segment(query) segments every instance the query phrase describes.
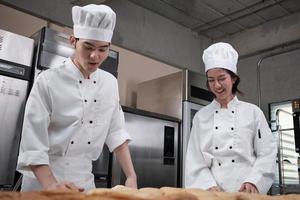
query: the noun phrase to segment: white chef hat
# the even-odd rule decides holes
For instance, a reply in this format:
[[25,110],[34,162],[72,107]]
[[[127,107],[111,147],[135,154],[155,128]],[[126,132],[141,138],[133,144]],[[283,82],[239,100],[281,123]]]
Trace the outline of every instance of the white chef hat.
[[206,72],[211,69],[216,68],[222,68],[227,69],[237,74],[237,66],[238,54],[237,52],[230,44],[222,42],[218,42],[218,43],[213,44],[206,49],[204,50],[202,58],[205,65],[205,72]]
[[114,11],[109,7],[105,5],[99,5],[92,4],[81,7],[79,6],[74,6],[72,9],[72,16],[74,25],[73,28],[75,38],[80,38],[100,41],[111,42],[116,20],[116,15]]

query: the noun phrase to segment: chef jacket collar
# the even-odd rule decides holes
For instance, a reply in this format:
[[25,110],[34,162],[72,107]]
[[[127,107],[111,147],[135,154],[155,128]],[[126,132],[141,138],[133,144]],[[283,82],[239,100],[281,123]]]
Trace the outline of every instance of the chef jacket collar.
[[[227,109],[231,109],[237,105],[239,101],[237,97],[235,95],[234,98],[228,103],[227,108]],[[221,105],[218,101],[217,102],[215,98],[212,103],[215,109],[221,109]]]
[[[77,78],[81,80],[85,78],[84,77],[80,70],[77,67],[73,62],[71,58],[68,58],[65,63],[68,70],[70,70],[76,77]],[[96,81],[95,80],[97,79],[97,75],[96,71],[91,74],[90,75],[90,80]]]

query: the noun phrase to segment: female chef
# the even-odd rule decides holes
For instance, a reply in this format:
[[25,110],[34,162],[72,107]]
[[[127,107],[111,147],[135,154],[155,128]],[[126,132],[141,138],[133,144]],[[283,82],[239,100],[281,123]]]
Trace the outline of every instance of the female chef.
[[205,189],[212,191],[242,192],[257,193],[267,193],[273,182],[274,178],[277,149],[275,140],[272,135],[267,122],[262,111],[255,105],[238,100],[235,93],[239,93],[238,86],[240,79],[237,73],[237,66],[238,54],[234,48],[229,44],[220,42],[212,45],[204,51],[203,56],[207,78],[207,84],[208,88],[215,96],[214,101],[196,113],[193,121],[193,125],[187,151],[185,179],[186,187],[193,187]]
[[63,188],[68,189],[73,189],[81,191],[91,189],[95,187],[92,171],[92,161],[97,159],[101,153],[104,143],[108,145],[109,149],[114,152],[127,178],[125,185],[131,187],[137,188],[136,175],[132,163],[127,142],[131,138],[124,128],[124,116],[119,103],[118,86],[116,78],[109,73],[98,68],[108,56],[110,44],[114,29],[116,16],[113,10],[108,6],[91,4],[83,7],[75,6],[71,9],[74,25],[74,34],[70,38],[70,43],[75,49],[74,56],[55,68],[51,68],[39,75],[33,87],[27,102],[25,113],[20,151],[17,168],[23,174],[22,191]]

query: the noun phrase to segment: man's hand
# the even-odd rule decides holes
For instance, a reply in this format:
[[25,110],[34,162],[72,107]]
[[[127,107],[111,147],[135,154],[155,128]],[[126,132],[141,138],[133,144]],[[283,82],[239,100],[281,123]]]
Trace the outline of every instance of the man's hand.
[[32,165],[34,166],[30,166],[37,179],[41,185],[43,189],[47,190],[62,189],[72,190],[82,192],[84,191],[84,188],[78,187],[73,183],[68,181],[58,182],[56,178],[54,176],[49,166],[47,165]]
[[129,151],[128,142],[126,141],[115,149],[114,152],[119,163],[124,173],[127,178],[126,183],[125,181],[125,186],[133,188],[137,188],[137,177],[132,163],[131,156]]
[[136,177],[127,177],[125,184],[126,187],[135,188],[137,188],[137,181]]
[[244,183],[243,183],[239,190],[239,192],[254,193],[259,193],[255,185],[251,183],[247,182],[246,182]]
[[75,191],[82,192],[84,191],[84,188],[78,187],[73,183],[72,182],[64,181],[62,182],[56,182],[52,184],[45,188],[46,190],[50,190],[63,189]]
[[207,191],[216,192],[221,192],[222,191],[221,188],[217,187],[219,186],[214,186],[209,188],[208,187]]

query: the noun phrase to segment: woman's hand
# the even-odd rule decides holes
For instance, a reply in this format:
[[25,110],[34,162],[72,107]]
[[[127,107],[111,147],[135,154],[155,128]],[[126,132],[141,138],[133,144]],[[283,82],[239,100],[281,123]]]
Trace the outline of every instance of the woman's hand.
[[216,192],[221,192],[222,191],[221,188],[217,187],[219,186],[214,186],[209,188],[208,187],[207,191]]
[[136,177],[132,176],[134,177],[129,177],[131,176],[127,177],[125,184],[126,187],[135,188],[137,188],[137,181]]
[[84,188],[78,187],[73,183],[68,181],[64,181],[62,182],[56,182],[46,187],[45,189],[48,190],[63,189],[75,191],[82,192],[84,191]]
[[244,183],[243,183],[239,190],[239,192],[254,193],[259,193],[255,185],[251,183],[247,182],[246,182]]

